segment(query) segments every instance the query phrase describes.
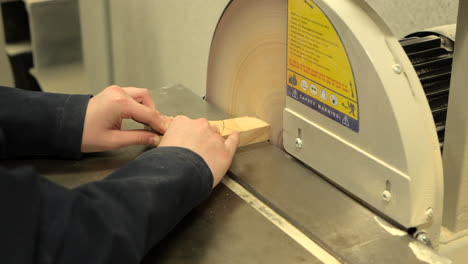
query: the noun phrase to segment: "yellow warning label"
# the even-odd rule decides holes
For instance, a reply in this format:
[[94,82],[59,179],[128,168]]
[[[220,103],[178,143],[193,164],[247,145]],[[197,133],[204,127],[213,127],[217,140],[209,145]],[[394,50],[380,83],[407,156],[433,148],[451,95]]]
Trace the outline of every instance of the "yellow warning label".
[[357,132],[359,131],[359,110],[358,97],[352,70],[346,51],[340,38],[332,23],[318,6],[311,0],[289,0],[288,23],[288,96],[293,98],[349,128]]

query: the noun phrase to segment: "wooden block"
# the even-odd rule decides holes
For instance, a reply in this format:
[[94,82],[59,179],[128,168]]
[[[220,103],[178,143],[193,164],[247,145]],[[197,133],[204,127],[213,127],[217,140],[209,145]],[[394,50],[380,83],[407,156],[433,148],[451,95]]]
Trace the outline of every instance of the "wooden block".
[[[244,146],[266,141],[270,140],[270,124],[269,124],[262,120],[254,117],[240,117],[236,118],[214,121],[208,121],[213,126],[217,126],[219,130],[222,137],[226,138],[234,131],[240,132],[240,142],[239,146]],[[158,133],[148,126],[145,126],[145,129]]]
[[228,119],[217,121],[210,121],[210,125],[218,127],[222,136],[226,138],[234,131],[240,132],[240,146],[244,146],[249,145],[260,142],[266,141],[270,139],[270,125],[267,123],[257,118],[251,117],[240,117],[238,118]]

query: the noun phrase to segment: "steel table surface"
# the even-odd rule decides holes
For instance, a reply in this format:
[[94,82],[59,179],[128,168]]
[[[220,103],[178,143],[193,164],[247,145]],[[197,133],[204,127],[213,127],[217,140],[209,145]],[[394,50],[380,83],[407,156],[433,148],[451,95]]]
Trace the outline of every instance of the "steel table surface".
[[[382,225],[392,226],[361,204],[344,193],[292,157],[267,142],[239,149],[229,173],[231,177],[293,224],[308,236],[344,263],[427,263],[417,258],[409,243],[418,243],[410,235],[398,236],[390,234]],[[144,263],[321,263],[319,260],[221,183],[213,192],[210,198],[194,210],[162,241],[144,258]],[[0,166],[13,167],[31,164],[43,175],[55,182],[71,188],[85,183],[102,179],[147,149],[140,145],[109,152],[84,155],[82,160],[24,159],[1,161]],[[177,85],[172,87],[151,90],[159,110],[167,115],[174,116],[181,114],[194,118],[203,117],[214,120],[228,117],[183,86]],[[421,246],[425,250],[435,259],[445,260],[432,251]],[[141,128],[136,124],[128,121],[123,128]]]

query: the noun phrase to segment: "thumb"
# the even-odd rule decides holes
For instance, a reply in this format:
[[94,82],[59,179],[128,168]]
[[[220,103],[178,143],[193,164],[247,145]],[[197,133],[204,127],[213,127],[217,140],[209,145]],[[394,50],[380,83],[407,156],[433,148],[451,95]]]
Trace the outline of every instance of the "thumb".
[[118,131],[112,131],[115,133],[112,137],[112,143],[116,147],[122,147],[134,145],[141,145],[156,146],[160,144],[161,138],[157,135],[149,131],[145,130],[124,130]]
[[225,141],[225,146],[229,153],[230,153],[231,157],[233,157],[236,151],[239,146],[240,140],[240,133],[236,131],[233,131]]

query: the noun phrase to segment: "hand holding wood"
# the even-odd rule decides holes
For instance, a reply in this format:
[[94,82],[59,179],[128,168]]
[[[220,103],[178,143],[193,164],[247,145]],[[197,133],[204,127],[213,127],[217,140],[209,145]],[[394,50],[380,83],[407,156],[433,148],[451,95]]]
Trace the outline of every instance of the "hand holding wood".
[[201,156],[207,164],[213,175],[213,188],[218,184],[226,173],[232,162],[233,157],[239,145],[239,132],[233,131],[225,140],[218,132],[219,128],[211,126],[209,122],[205,119],[192,120],[184,116],[179,116],[173,119],[159,146],[162,147],[179,147],[191,150]]
[[171,119],[166,117],[156,110],[155,105],[147,89],[130,87],[123,88],[115,85],[105,89],[89,101],[84,123],[81,150],[83,152],[95,152],[111,150],[130,145],[157,145],[161,139],[155,132],[146,130],[121,130],[122,122],[123,119],[132,119],[143,124],[146,124],[159,133],[164,135]]

